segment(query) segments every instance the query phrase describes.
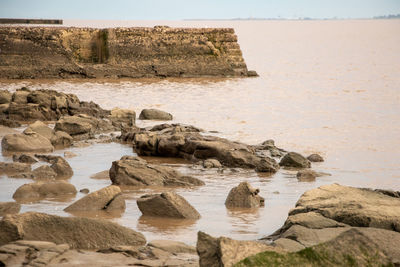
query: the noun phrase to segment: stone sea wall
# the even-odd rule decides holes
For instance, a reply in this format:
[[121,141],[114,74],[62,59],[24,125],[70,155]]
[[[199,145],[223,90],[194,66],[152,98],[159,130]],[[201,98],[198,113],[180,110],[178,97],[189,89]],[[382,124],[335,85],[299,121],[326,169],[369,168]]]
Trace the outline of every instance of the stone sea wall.
[[157,26],[153,28],[112,28],[106,29],[84,28],[49,27],[0,27],[0,78],[11,79],[48,78],[125,78],[160,77],[227,77],[250,76],[257,75],[252,71],[248,71],[233,29],[229,28],[171,28],[164,26]]

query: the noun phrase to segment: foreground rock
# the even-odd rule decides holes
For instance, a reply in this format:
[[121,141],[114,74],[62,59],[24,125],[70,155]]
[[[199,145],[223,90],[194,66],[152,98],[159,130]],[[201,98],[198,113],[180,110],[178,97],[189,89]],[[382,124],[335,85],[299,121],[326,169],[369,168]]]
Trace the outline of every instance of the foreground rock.
[[53,152],[54,148],[49,139],[46,138],[34,132],[28,132],[20,134],[12,134],[4,136],[1,143],[3,151],[11,153],[14,152],[23,152],[38,153],[43,152],[41,153]]
[[140,114],[139,117],[139,119],[144,120],[172,120],[173,118],[173,117],[170,113],[156,109],[143,109]]
[[330,240],[315,246],[304,249],[294,253],[280,253],[268,251],[249,257],[234,266],[397,266],[400,262],[400,250],[398,246],[394,245],[400,243],[400,233],[387,230],[372,228],[350,228]]
[[311,163],[305,158],[300,154],[295,152],[289,152],[282,158],[279,164],[281,166],[299,168],[309,168],[311,167]]
[[258,253],[266,251],[281,252],[284,250],[266,244],[261,242],[253,241],[239,241],[224,237],[215,238],[207,234],[202,232],[198,232],[197,249],[198,254],[200,258],[199,262],[201,266],[208,267],[227,266],[225,267],[231,266],[245,258]]
[[117,186],[112,185],[96,191],[85,196],[77,201],[73,203],[63,210],[68,212],[85,211],[102,211],[100,210],[109,211],[124,211],[126,206],[125,205],[125,201],[122,195],[120,188]]
[[0,216],[4,216],[7,214],[14,214],[19,213],[21,206],[19,203],[13,202],[0,202]]
[[91,103],[80,101],[74,94],[66,94],[52,90],[30,90],[26,88],[22,88],[13,93],[11,99],[8,97],[10,93],[5,90],[0,90],[2,105],[6,105],[0,111],[0,118],[7,120],[20,122],[47,121],[55,121],[66,115],[85,114],[96,117],[104,117],[109,115],[109,111],[101,109],[98,105],[92,102]]
[[305,192],[296,203],[296,207],[289,212],[289,215],[284,225],[268,238],[272,240],[278,245],[292,251],[296,251],[305,247],[313,246],[333,239],[353,227],[367,227],[384,229],[394,231],[393,235],[400,231],[400,198],[391,196],[384,191],[376,191],[369,189],[363,189],[333,184],[324,186]]
[[150,195],[145,195],[141,197],[137,200],[137,204],[139,208],[143,215],[159,217],[166,217],[182,219],[199,219],[200,215],[195,208],[192,207],[184,198],[177,194],[172,192],[165,192],[165,193]]
[[113,184],[118,185],[130,185],[137,186],[141,185],[152,186],[194,186],[205,185],[202,181],[189,176],[184,176],[170,167],[151,164],[149,164],[144,160],[137,157],[125,156],[119,160],[113,162],[109,172],[110,178]]
[[118,245],[139,246],[143,245],[147,242],[142,234],[114,223],[105,220],[74,217],[63,217],[33,212],[14,215],[6,215],[0,222],[0,246],[13,241],[21,239],[26,240],[35,240],[52,242],[60,244],[64,243],[68,244],[71,248],[88,249],[94,249],[107,248]]
[[251,208],[264,206],[264,198],[258,195],[260,189],[256,189],[251,186],[248,182],[241,182],[238,186],[231,189],[225,202],[226,207],[231,208],[237,207],[246,208]]
[[[129,138],[134,144],[136,152],[140,155],[149,156],[175,157],[184,158],[196,162],[201,160],[214,159],[218,160],[223,165],[229,167],[251,168],[261,172],[269,172],[274,173],[280,168],[274,159],[256,152],[256,148],[244,144],[213,136],[204,136],[188,127],[183,129],[178,126],[174,126],[168,128],[164,127],[153,131],[144,131],[132,133]],[[122,139],[129,139],[122,137]]]
[[[198,258],[195,251],[175,252],[174,248],[191,247],[184,244],[177,246],[173,244],[180,242],[165,241],[161,240],[157,243],[171,242],[170,247],[162,246],[157,247],[149,245],[140,247],[138,246],[113,246],[109,248],[96,251],[70,249],[69,244],[56,244],[52,242],[24,240],[19,240],[7,244],[0,247],[0,264],[7,266],[104,266],[115,266],[117,262],[118,266],[158,266],[193,267],[198,266]],[[168,249],[173,248],[174,253]]]
[[50,197],[55,198],[53,197],[68,196],[74,196],[77,192],[75,186],[71,184],[64,181],[56,181],[54,182],[39,182],[27,184],[22,185],[17,189],[13,195],[13,198],[19,201],[33,200],[37,200]]

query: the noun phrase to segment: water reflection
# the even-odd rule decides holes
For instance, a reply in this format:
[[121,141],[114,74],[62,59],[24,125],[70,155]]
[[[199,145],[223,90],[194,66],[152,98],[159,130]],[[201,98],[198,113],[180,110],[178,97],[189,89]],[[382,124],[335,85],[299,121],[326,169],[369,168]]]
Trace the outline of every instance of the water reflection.
[[196,224],[196,220],[179,219],[160,217],[142,216],[138,219],[137,229],[140,231],[151,232],[158,232],[172,234],[175,232],[178,232],[186,230],[190,230]]

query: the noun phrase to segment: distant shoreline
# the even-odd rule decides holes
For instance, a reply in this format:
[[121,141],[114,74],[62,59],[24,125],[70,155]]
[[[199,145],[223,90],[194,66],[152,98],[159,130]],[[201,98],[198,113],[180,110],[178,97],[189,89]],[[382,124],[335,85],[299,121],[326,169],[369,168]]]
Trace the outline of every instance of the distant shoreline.
[[61,19],[26,19],[8,18],[0,18],[0,24],[46,24],[57,25],[61,25],[63,24],[63,20]]

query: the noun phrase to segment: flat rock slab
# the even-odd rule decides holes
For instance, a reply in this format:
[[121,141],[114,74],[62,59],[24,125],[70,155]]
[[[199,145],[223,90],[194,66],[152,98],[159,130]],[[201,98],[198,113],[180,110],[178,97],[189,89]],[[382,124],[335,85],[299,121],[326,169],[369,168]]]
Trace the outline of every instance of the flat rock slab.
[[104,220],[75,217],[63,217],[41,213],[31,212],[15,215],[6,215],[0,222],[0,246],[19,239],[45,241],[57,243],[59,244],[64,243],[68,244],[71,248],[88,249],[95,249],[108,248],[112,246],[121,245],[140,246],[146,243],[145,237],[140,233],[112,222]]
[[113,184],[118,185],[147,186],[195,186],[204,185],[204,182],[196,178],[182,175],[177,171],[170,167],[152,164],[148,164],[145,160],[137,157],[125,156],[119,160],[113,162],[109,172],[110,178]]
[[141,197],[137,200],[137,204],[140,210],[144,215],[160,217],[166,217],[182,219],[199,219],[200,215],[195,208],[194,208],[182,197],[175,193],[171,192],[164,193],[151,195],[145,195]]
[[63,181],[54,181],[52,182],[39,182],[27,184],[22,185],[17,189],[13,195],[13,198],[19,201],[32,200],[37,200],[50,197],[70,196],[74,196],[77,192],[75,186],[67,182]]
[[32,133],[30,134],[12,134],[4,136],[1,143],[2,145],[2,149],[7,152],[29,152],[33,153],[42,152],[46,153],[49,152],[53,152],[54,148],[50,141],[46,138],[36,133]]

